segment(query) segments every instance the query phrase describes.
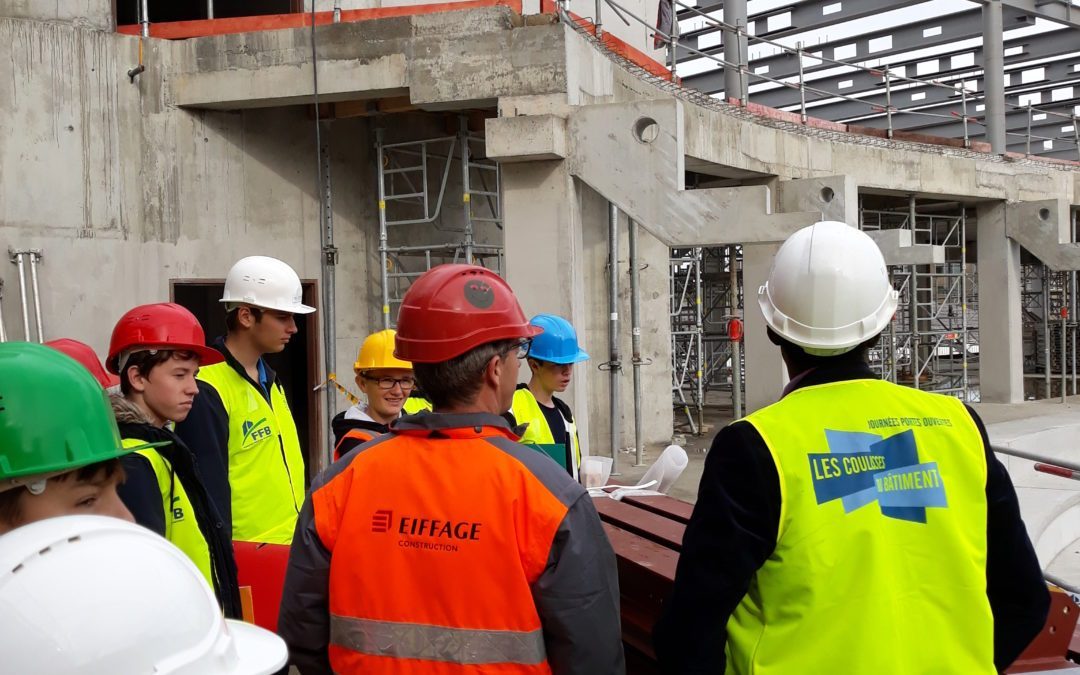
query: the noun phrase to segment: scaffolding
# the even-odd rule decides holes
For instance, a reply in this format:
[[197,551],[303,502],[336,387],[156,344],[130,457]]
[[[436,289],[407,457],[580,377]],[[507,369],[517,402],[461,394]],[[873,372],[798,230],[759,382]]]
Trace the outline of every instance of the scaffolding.
[[898,229],[910,230],[912,244],[938,246],[944,250],[944,263],[923,265],[890,265],[890,276],[900,296],[896,315],[869,356],[871,365],[882,379],[928,391],[951,395],[971,402],[980,400],[977,384],[970,376],[972,363],[978,358],[979,348],[977,337],[977,285],[973,283],[974,265],[968,265],[966,242],[967,214],[962,205],[934,205],[937,209],[920,212],[912,195],[903,208],[869,209],[860,207],[860,226],[864,231]]
[[703,418],[705,394],[704,388],[706,363],[704,358],[703,303],[702,265],[704,254],[702,248],[673,249],[669,262],[669,284],[671,339],[673,366],[673,384],[672,388],[675,410],[687,420],[682,426],[695,435],[700,434],[704,424]]
[[669,282],[672,353],[673,393],[676,412],[686,420],[680,427],[694,433],[702,433],[705,406],[719,403],[708,396],[712,392],[722,393],[724,399],[730,398],[733,410],[740,408],[744,367],[740,353],[734,358],[729,331],[731,319],[741,319],[742,301],[742,255],[740,246],[671,249]]
[[1077,393],[1076,337],[1077,324],[1075,318],[1076,301],[1075,272],[1055,272],[1037,260],[1021,265],[1021,300],[1025,389],[1029,398],[1036,398],[1040,392],[1046,399]]
[[[455,135],[392,143],[385,143],[383,129],[376,129],[376,158],[378,177],[379,253],[381,276],[382,320],[384,329],[393,327],[397,308],[412,281],[435,265],[461,262],[489,267],[501,275],[503,268],[503,245],[478,241],[477,226],[486,223],[502,230],[501,177],[498,163],[486,157],[483,136],[469,132],[466,118],[461,116],[459,132]],[[446,228],[442,224],[451,175],[456,166],[461,183],[462,227]],[[430,225],[437,231],[450,235],[452,240],[433,243],[405,244],[401,240],[404,227]]]

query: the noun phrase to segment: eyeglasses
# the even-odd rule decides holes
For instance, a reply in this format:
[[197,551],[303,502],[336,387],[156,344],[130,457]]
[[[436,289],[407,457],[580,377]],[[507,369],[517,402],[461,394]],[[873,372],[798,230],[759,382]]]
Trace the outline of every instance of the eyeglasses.
[[504,354],[508,354],[516,349],[517,351],[516,355],[518,359],[525,359],[528,355],[531,348],[532,338],[528,338],[519,342],[504,352]]
[[400,386],[403,392],[411,391],[415,386],[415,379],[410,377],[400,379],[388,377],[376,378],[370,377],[366,375],[361,375],[364,379],[378,382],[378,387],[383,390],[392,390],[396,385]]

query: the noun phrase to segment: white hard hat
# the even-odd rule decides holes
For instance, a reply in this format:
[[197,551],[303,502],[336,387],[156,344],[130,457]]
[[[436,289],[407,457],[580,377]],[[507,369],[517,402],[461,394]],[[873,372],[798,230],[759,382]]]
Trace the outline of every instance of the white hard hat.
[[34,522],[0,537],[0,670],[6,673],[105,675],[265,675],[277,672],[287,661],[287,649],[282,639],[266,630],[239,621],[225,620],[210,588],[194,564],[176,547],[151,531],[119,519],[96,516],[66,516]]
[[227,303],[229,307],[239,304],[246,304],[261,308],[298,314],[307,314],[315,312],[315,308],[302,303],[302,287],[298,275],[288,264],[275,258],[264,256],[250,256],[237,261],[229,271],[225,283],[223,296],[220,302]]
[[774,259],[767,282],[758,290],[758,302],[767,324],[775,333],[811,354],[826,356],[844,353],[879,334],[891,321],[898,303],[898,294],[891,285],[885,261],[876,243],[866,234],[841,222],[823,221],[801,229],[790,236],[781,246]]

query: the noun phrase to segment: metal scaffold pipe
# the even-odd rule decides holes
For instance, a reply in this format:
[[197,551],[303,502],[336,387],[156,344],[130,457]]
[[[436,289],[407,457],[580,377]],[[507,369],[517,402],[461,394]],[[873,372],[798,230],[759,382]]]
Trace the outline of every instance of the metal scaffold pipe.
[[607,365],[610,376],[610,402],[609,400],[612,468],[612,475],[617,474],[617,456],[620,445],[621,417],[621,404],[619,383],[621,366],[619,348],[619,330],[618,245],[619,241],[618,222],[619,213],[616,204],[609,203],[608,263],[609,291],[609,361]]
[[390,328],[390,305],[388,268],[389,262],[387,241],[388,242],[386,207],[386,196],[384,182],[382,174],[386,161],[383,140],[384,130],[379,128],[375,130],[377,168],[380,173],[378,184],[379,245],[378,247],[380,263],[382,305],[381,309],[383,330]]
[[638,251],[638,223],[630,218],[628,225],[629,241],[629,262],[631,313],[632,342],[633,397],[635,457],[635,466],[641,466],[643,462],[642,408],[641,376],[640,369],[642,364],[641,351],[640,294]]
[[[1071,334],[1071,394],[1076,396],[1078,383],[1077,376],[1077,299],[1078,283],[1077,270],[1069,271],[1070,286],[1069,291],[1069,314],[1073,324]],[[1077,225],[1079,210],[1074,209],[1071,214],[1071,242],[1076,242],[1077,236]]]
[[1044,376],[1045,398],[1049,399],[1051,396],[1051,374],[1052,370],[1051,357],[1051,339],[1049,331],[1049,315],[1050,311],[1049,302],[1050,270],[1048,266],[1043,265],[1042,286],[1042,306],[1044,354]]

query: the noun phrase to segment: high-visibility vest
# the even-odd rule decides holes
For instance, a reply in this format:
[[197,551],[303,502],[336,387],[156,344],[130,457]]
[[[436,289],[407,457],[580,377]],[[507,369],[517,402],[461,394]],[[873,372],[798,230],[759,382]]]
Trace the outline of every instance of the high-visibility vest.
[[546,453],[549,447],[557,449],[553,458],[565,468],[576,479],[581,461],[580,443],[576,425],[567,415],[560,411],[571,446],[571,450],[568,454],[563,445],[554,443],[554,436],[535,396],[527,387],[519,387],[514,393],[511,411],[518,425],[527,424],[524,434],[519,442],[526,445],[536,446]]
[[[202,574],[211,588],[215,588],[209,546],[199,527],[193,506],[181,481],[177,478],[170,462],[154,448],[135,451],[147,460],[154,472],[161,496],[165,527],[165,538],[186,554],[195,564]],[[125,448],[130,448],[145,445],[146,441],[134,438],[123,438],[122,443]]]
[[403,414],[415,414],[422,411],[428,411],[432,410],[432,403],[425,398],[417,396],[415,397],[407,397],[403,405]]
[[569,510],[530,469],[492,441],[510,442],[507,430],[477,426],[440,429],[438,435],[395,433],[350,457],[349,464],[311,494],[313,517],[320,543],[329,553],[330,666],[336,674],[372,673],[550,675],[543,629],[531,589],[547,567],[556,532]]
[[291,543],[297,517],[305,495],[305,469],[296,426],[281,386],[275,382],[269,386],[270,402],[229,364],[225,362],[200,369],[198,378],[214,387],[218,392],[228,416],[228,465],[234,540],[283,544]]
[[804,387],[745,418],[759,432],[775,462],[780,483],[781,509],[776,550],[756,573],[748,592],[728,621],[727,674],[779,675],[812,673],[897,674],[960,673],[978,675],[995,673],[993,657],[993,620],[986,592],[987,524],[986,451],[976,424],[959,399],[926,393],[879,380],[863,379]]

